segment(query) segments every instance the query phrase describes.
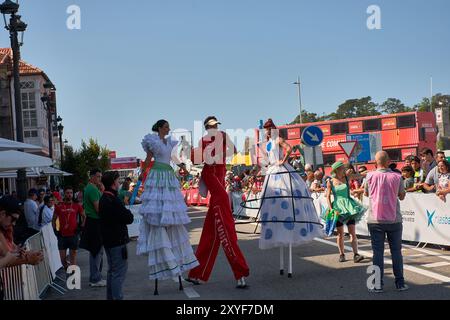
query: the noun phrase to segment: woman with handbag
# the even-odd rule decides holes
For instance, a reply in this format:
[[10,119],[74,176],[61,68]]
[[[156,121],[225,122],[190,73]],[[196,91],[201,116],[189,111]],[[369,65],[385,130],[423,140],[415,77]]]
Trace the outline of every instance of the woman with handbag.
[[[363,216],[367,209],[361,204],[350,196],[350,189],[349,180],[346,174],[345,167],[342,162],[338,161],[332,165],[332,179],[328,180],[327,187],[326,196],[329,210],[332,210],[332,216],[337,217],[336,228],[338,233],[337,240],[340,255],[339,262],[345,262],[344,239],[344,224],[346,224],[351,238],[351,242],[354,255],[354,262],[356,263],[361,262],[364,258],[363,256],[359,255],[358,250],[356,232],[356,224]],[[327,231],[328,234],[332,233],[333,229]],[[333,195],[333,203],[331,200],[331,195]]]

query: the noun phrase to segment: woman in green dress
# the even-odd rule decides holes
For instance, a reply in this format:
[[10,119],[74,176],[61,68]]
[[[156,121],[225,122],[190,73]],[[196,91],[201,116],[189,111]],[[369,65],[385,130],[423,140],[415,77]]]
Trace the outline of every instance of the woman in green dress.
[[[346,224],[350,235],[354,256],[354,262],[357,263],[362,261],[364,257],[358,254],[358,249],[356,231],[356,224],[363,216],[366,210],[361,204],[350,196],[350,189],[348,179],[345,172],[345,167],[343,163],[339,161],[332,165],[332,178],[327,183],[327,187],[326,196],[329,208],[332,208],[339,216],[336,227],[338,233],[337,240],[340,255],[339,262],[345,262],[344,239],[344,224]],[[333,195],[333,203],[331,200],[331,195]]]

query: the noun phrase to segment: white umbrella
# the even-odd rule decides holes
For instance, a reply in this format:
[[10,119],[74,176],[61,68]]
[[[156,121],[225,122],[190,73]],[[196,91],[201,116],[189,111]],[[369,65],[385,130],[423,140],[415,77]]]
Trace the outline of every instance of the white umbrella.
[[42,150],[42,147],[37,146],[29,144],[19,142],[2,138],[0,138],[0,151],[13,150],[22,150],[37,151]]
[[36,155],[17,151],[12,150],[8,151],[0,151],[0,171],[16,170],[20,169],[42,167],[48,167],[53,164],[51,159],[46,157]]
[[[30,168],[26,169],[26,176],[29,178],[34,178],[42,176],[40,175],[51,176],[72,176],[72,174],[65,172],[55,168],[50,167],[47,167],[43,168]],[[16,178],[17,176],[17,171],[15,170],[7,170],[9,171],[4,171],[0,172],[0,179],[3,178]]]

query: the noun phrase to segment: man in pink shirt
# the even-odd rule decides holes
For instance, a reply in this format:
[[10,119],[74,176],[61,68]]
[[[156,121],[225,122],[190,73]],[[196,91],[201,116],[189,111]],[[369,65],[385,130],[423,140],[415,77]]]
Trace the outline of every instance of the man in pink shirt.
[[365,186],[365,196],[369,198],[369,207],[368,226],[371,237],[373,256],[373,264],[379,267],[381,272],[381,286],[376,287],[370,292],[383,292],[384,256],[384,244],[386,236],[388,240],[392,258],[396,287],[398,291],[406,291],[408,287],[405,283],[403,275],[402,240],[402,216],[400,210],[400,203],[398,199],[404,200],[405,196],[405,191],[401,175],[389,169],[389,155],[384,151],[380,151],[376,155],[377,170],[369,173],[367,176]]

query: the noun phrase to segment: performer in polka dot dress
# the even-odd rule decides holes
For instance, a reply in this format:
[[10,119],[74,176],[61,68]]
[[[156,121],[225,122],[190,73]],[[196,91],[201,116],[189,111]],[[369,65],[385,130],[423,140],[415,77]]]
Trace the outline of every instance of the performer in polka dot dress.
[[284,141],[284,139],[278,136],[275,124],[270,118],[263,127],[266,129],[266,142],[264,148],[267,153],[269,165],[267,171],[261,195],[261,205],[258,219],[261,223],[261,235],[259,243],[260,249],[268,249],[276,247],[287,247],[297,246],[311,241],[317,237],[324,237],[324,232],[318,214],[317,214],[309,191],[304,181],[300,175],[287,161],[292,149],[290,145]]

